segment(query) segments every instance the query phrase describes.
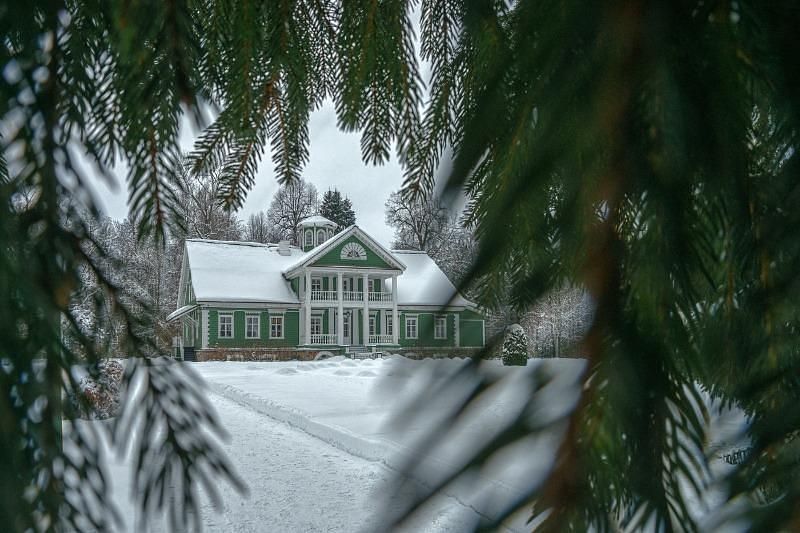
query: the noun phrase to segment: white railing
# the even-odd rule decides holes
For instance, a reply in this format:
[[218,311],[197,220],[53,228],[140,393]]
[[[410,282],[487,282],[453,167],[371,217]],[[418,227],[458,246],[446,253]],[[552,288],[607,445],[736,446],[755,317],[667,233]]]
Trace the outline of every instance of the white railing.
[[317,302],[323,301],[324,302],[331,302],[337,300],[337,291],[333,291],[311,290],[311,300]]
[[337,344],[337,336],[334,334],[311,334],[311,344],[318,345],[330,345]]
[[393,335],[368,335],[368,344],[393,344]]
[[369,292],[369,302],[392,302],[392,293],[388,292]]
[[343,301],[348,302],[359,302],[363,301],[363,293],[355,291],[343,291]]

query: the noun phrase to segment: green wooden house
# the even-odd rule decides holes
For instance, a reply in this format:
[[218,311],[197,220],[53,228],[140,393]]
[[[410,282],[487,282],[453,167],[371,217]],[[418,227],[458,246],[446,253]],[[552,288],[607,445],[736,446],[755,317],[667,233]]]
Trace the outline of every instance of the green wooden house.
[[335,235],[335,223],[317,216],[305,219],[298,226],[300,248],[285,243],[271,244],[190,239],[185,246],[177,308],[167,319],[182,322],[182,337],[175,342],[187,359],[226,359],[234,355],[245,358],[308,359],[324,351],[335,353],[374,351],[429,353],[467,352],[482,347],[485,341],[484,317],[476,306],[462,296],[428,255],[418,251],[388,250],[355,225]]

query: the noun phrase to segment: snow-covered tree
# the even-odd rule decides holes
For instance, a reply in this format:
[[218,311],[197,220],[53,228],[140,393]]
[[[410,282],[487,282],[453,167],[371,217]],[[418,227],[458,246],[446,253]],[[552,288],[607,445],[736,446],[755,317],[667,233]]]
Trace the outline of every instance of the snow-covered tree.
[[232,210],[225,209],[220,202],[219,198],[223,190],[223,185],[220,179],[220,172],[216,170],[201,172],[194,172],[186,163],[179,166],[178,174],[180,181],[181,208],[183,217],[185,221],[186,237],[223,240],[240,240],[242,235],[242,226]]
[[338,189],[329,190],[323,194],[323,196],[319,211],[320,215],[336,223],[337,227],[336,231],[337,233],[350,226],[356,223],[356,216],[352,206],[351,200],[347,197],[342,195]]
[[279,240],[289,240],[294,246],[298,244],[297,224],[303,219],[313,215],[317,212],[319,203],[317,191],[313,184],[303,180],[299,180],[280,187],[274,196],[267,212],[268,223],[274,228],[275,234],[279,236]]
[[251,242],[270,243],[275,243],[281,240],[281,234],[271,225],[265,212],[261,211],[257,213],[251,214],[244,225],[243,234],[244,239]]
[[528,357],[528,344],[527,337],[523,328],[518,324],[513,324],[507,328],[501,354],[503,365],[508,366],[526,366]]
[[421,197],[411,198],[398,192],[393,192],[385,204],[385,223],[394,229],[394,238],[392,246],[397,249],[423,250],[433,255],[443,243],[443,237],[447,230],[450,219],[448,210],[438,198],[432,197]]
[[537,301],[535,305],[522,315],[519,320],[529,337],[532,353],[537,356],[552,356],[581,355],[574,352],[574,348],[578,342],[586,333],[591,322],[592,314],[592,308],[590,299],[586,291],[578,287],[566,286],[551,291]]
[[[457,220],[451,219],[439,235],[437,245],[431,247],[429,253],[432,258],[447,276],[456,286],[460,286],[476,257],[477,251],[477,241],[472,230],[461,225]],[[462,292],[468,295],[471,291],[470,287],[462,288]]]

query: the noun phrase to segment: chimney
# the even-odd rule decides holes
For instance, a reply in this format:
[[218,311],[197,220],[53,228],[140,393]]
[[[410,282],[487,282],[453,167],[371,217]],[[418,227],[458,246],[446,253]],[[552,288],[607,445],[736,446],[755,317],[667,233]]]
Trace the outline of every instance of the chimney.
[[291,255],[290,249],[289,246],[289,241],[287,240],[281,240],[278,244],[278,253],[283,256],[287,256]]

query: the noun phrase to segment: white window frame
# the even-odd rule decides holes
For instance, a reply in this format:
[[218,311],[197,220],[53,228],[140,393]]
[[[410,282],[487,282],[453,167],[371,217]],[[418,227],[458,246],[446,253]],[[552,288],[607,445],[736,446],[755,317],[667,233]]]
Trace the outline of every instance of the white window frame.
[[370,313],[368,320],[368,335],[373,336],[377,335],[377,313]]
[[[405,334],[406,339],[418,339],[418,315],[405,315]],[[414,333],[413,336],[409,334],[410,327],[413,322],[413,329]]]
[[323,329],[323,315],[312,315],[310,318],[310,335],[322,335]]
[[[269,331],[271,339],[284,339],[284,315],[269,315],[270,323],[270,331]],[[280,329],[280,335],[274,335],[274,331],[276,324]],[[275,321],[279,321],[276,323]]]
[[[434,317],[434,340],[447,340],[447,315],[438,315]],[[440,326],[442,331],[440,335],[440,333]]]
[[317,244],[320,244],[326,241],[326,232],[322,229],[318,229],[316,233],[317,237]]
[[[223,313],[221,311],[218,315],[218,338],[231,339],[234,337],[234,314],[231,312],[227,312]],[[223,334],[223,318],[229,318],[230,320],[229,324],[230,328],[228,332],[230,334]]]
[[342,280],[342,288],[344,292],[350,292],[352,291],[351,286],[351,279],[348,277],[343,277]]
[[312,293],[315,292],[322,291],[322,279],[319,277],[312,277],[311,280],[311,289]]
[[305,231],[304,242],[306,247],[307,246],[313,246],[314,244],[314,234],[313,230],[309,230],[311,229]]
[[351,338],[351,314],[348,312],[344,312],[342,317],[343,325],[343,335]]
[[[250,339],[260,339],[260,313],[245,313],[245,338]],[[255,335],[250,335],[250,319],[255,318]]]
[[392,313],[387,313],[384,317],[384,326],[385,334],[388,335],[393,335],[393,317]]

